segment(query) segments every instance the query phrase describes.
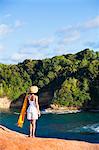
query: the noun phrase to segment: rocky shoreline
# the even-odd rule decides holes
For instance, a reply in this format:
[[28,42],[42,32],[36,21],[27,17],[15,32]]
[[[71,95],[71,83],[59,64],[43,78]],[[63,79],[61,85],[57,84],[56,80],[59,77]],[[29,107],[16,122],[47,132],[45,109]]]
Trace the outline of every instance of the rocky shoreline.
[[41,112],[46,113],[52,113],[61,114],[64,113],[62,114],[69,113],[75,113],[80,112],[83,110],[76,108],[78,107],[64,107],[66,106],[62,107],[57,105],[52,104],[54,105],[52,105],[48,108]]
[[51,138],[37,138],[39,137],[33,138],[31,136],[31,138],[26,135],[10,130],[3,126],[0,126],[0,150],[35,150],[33,149],[38,150],[71,150],[75,148],[77,150],[99,150],[99,144],[93,144],[86,142],[70,140],[57,139]]

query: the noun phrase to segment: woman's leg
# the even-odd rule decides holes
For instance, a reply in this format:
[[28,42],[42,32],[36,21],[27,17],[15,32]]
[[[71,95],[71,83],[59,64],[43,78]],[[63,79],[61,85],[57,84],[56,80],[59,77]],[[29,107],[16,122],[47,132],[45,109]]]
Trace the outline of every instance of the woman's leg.
[[35,137],[35,133],[36,125],[36,120],[34,118],[32,121],[32,136]]
[[29,136],[32,136],[32,121],[30,121],[30,125],[29,132]]

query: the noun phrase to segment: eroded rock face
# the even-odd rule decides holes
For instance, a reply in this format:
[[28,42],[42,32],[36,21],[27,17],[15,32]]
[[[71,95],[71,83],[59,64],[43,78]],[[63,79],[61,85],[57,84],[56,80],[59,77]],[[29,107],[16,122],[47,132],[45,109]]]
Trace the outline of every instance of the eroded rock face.
[[10,107],[11,108],[21,108],[26,95],[27,94],[24,94],[20,95],[20,97],[16,100],[11,102]]
[[7,108],[5,109],[10,108],[11,102],[7,97],[2,97],[4,98],[0,98],[0,108]]
[[[7,97],[1,98],[0,99],[0,108],[5,108],[3,109],[8,108],[21,108],[25,97],[27,95],[25,93],[21,95],[20,96],[17,100],[13,101],[9,100]],[[44,91],[40,93],[39,96],[39,103],[41,107],[48,107],[50,104],[53,97],[52,92],[50,91]]]
[[68,140],[55,139],[47,138],[30,138],[23,134],[18,133],[10,130],[2,126],[0,126],[0,150],[74,150],[72,149],[79,150],[99,150],[99,144],[93,144],[85,142],[72,141]]
[[[53,97],[52,92],[48,91],[43,91],[43,92],[39,94],[39,103],[41,107],[45,107],[49,106]],[[12,108],[21,108],[25,97],[26,95],[27,94],[23,94],[16,100],[11,102],[10,108],[11,107]]]
[[49,107],[53,97],[53,93],[50,91],[43,91],[43,92],[39,94],[39,102],[41,107]]

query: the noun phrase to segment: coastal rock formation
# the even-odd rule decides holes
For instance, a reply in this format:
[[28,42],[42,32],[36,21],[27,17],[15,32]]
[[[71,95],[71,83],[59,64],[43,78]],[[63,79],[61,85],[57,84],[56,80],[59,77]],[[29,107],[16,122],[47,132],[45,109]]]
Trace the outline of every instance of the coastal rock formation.
[[10,108],[11,102],[7,97],[2,97],[4,98],[0,98],[0,108],[7,108],[5,109]]
[[[50,91],[44,91],[40,93],[39,96],[39,103],[41,107],[48,107],[50,105],[51,101],[51,100],[53,97],[52,92]],[[26,95],[27,94],[24,94],[20,95],[20,97],[16,100],[11,102],[10,108],[21,108],[25,97]]]
[[[26,95],[26,93],[24,93],[18,97],[19,98],[13,101],[9,100],[7,97],[1,98],[0,99],[0,108],[5,108],[3,109],[8,108],[21,108],[25,97]],[[49,107],[52,99],[53,97],[53,95],[51,91],[49,90],[43,90],[43,91],[39,93],[39,103],[41,107]]]
[[21,96],[17,99],[11,102],[10,108],[21,108],[26,95],[27,94],[21,94],[23,95],[19,95]]
[[31,138],[26,136],[26,135],[15,132],[8,129],[2,126],[0,126],[0,150],[70,150],[74,149],[79,150],[99,150],[99,144],[93,144],[86,142],[75,141],[65,140],[58,139],[44,138]]
[[53,93],[49,90],[46,90],[42,91],[39,95],[39,103],[41,107],[49,107],[53,97]]

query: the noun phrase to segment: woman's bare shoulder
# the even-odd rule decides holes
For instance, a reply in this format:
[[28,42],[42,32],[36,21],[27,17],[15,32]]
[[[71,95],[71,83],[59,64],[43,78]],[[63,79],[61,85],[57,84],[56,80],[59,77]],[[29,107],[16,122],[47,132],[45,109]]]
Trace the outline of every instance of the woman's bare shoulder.
[[36,98],[39,98],[37,97],[39,96],[35,95]]
[[38,97],[39,96],[35,95],[35,100],[38,101]]

